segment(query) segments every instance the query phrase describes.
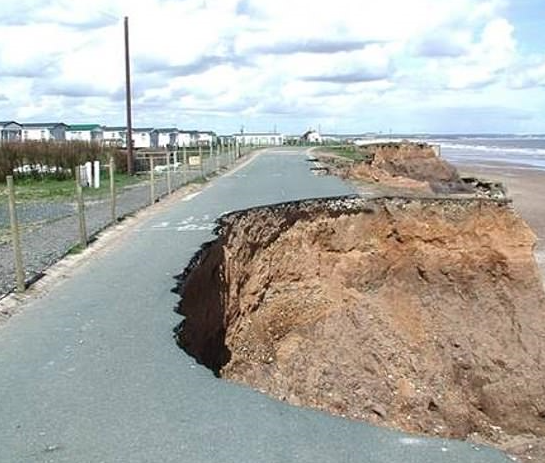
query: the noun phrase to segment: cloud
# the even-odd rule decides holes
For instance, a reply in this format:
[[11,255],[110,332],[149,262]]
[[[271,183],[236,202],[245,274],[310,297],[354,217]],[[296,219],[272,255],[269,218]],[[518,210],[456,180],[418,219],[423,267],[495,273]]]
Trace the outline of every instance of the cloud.
[[389,77],[389,73],[385,71],[381,71],[377,72],[364,70],[360,72],[333,74],[318,76],[310,76],[304,77],[304,81],[315,82],[346,83],[352,83],[371,82],[385,79]]
[[40,59],[36,61],[17,62],[0,59],[0,78],[4,77],[26,78],[30,79],[35,78],[42,78],[51,75],[55,72],[56,66],[55,60],[49,61],[45,59]]
[[466,55],[469,51],[472,44],[470,31],[455,31],[435,30],[419,38],[414,45],[416,55],[422,57],[440,58],[444,57],[455,58]]
[[77,82],[62,82],[58,80],[44,85],[34,90],[42,94],[52,96],[62,96],[72,98],[110,97],[115,93],[108,90],[95,87],[95,86],[84,84]]
[[358,50],[364,49],[366,46],[379,43],[379,41],[365,40],[348,40],[344,41],[340,40],[337,41],[325,39],[315,39],[311,40],[306,40],[289,42],[289,41],[265,45],[261,45],[251,50],[252,54],[271,54],[282,55],[298,53],[307,53],[328,54]]
[[244,59],[233,57],[210,55],[212,56],[203,56],[192,62],[181,64],[173,64],[151,57],[142,57],[137,61],[135,70],[139,73],[157,73],[167,77],[188,76],[190,75],[201,74],[216,67],[226,64],[232,64],[238,66],[247,66],[248,62]]
[[536,58],[529,60],[529,63],[525,63],[514,70],[509,77],[509,84],[512,89],[523,90],[538,87],[545,87],[545,58]]
[[[544,100],[545,58],[524,56],[523,34],[506,0],[414,0],[405,3],[398,0],[340,0],[309,4],[308,0],[81,0],[77,2],[62,0],[3,0],[0,22],[0,84],[13,112],[5,117],[67,119],[104,118],[104,124],[124,122],[123,16],[130,16],[130,27],[134,116],[138,124],[171,125],[176,120],[185,125],[212,124],[237,127],[241,124],[269,127],[272,120],[282,120],[294,127],[309,126],[305,121],[335,121],[341,129],[343,119],[349,124],[359,124],[362,107],[376,115],[368,124],[394,124],[412,127],[412,113],[423,123],[440,114],[443,126],[459,117],[481,118],[498,111],[505,111],[505,119],[520,124],[531,122],[510,109],[518,105],[535,116],[538,102]],[[418,114],[411,108],[426,105],[426,112]],[[489,112],[473,109],[463,112],[463,107],[488,108]]]

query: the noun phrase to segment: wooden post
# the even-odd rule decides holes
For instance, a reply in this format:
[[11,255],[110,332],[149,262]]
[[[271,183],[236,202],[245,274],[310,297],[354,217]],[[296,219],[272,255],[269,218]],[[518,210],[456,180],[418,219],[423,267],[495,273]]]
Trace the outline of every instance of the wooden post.
[[115,174],[115,160],[113,155],[110,155],[109,164],[109,176],[110,186],[111,208],[111,217],[112,223],[116,223],[117,219],[116,208],[116,197]]
[[22,293],[25,291],[25,278],[19,230],[17,216],[15,190],[13,180],[13,176],[6,176],[9,196],[9,214],[11,227],[12,243],[15,261],[16,283],[17,292]]
[[125,82],[126,104],[126,112],[127,128],[126,135],[127,157],[127,168],[129,175],[134,175],[134,160],[132,138],[132,124],[131,81],[130,60],[129,37],[129,28],[128,17],[124,17],[124,32],[125,54]]
[[184,186],[187,182],[187,165],[188,161],[187,156],[187,150],[185,145],[184,145],[182,150],[183,154],[183,158],[182,159],[183,163],[182,168],[182,182]]
[[155,185],[154,164],[154,159],[153,155],[149,155],[150,173],[150,202],[152,206],[155,202]]
[[168,195],[171,195],[172,191],[171,183],[170,160],[170,151],[167,151],[166,156],[167,176],[167,189]]
[[203,159],[202,145],[199,145],[199,161],[201,173],[202,178],[206,177],[205,176],[204,166]]
[[77,206],[79,222],[79,226],[80,244],[82,248],[86,248],[88,243],[86,225],[84,206],[83,193],[81,183],[81,174],[79,166],[76,166],[76,194]]

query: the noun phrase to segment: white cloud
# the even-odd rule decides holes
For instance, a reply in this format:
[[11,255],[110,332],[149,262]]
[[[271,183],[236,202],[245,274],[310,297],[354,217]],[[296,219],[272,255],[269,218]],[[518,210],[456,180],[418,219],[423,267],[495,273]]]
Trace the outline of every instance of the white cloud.
[[[511,90],[545,85],[545,61],[527,62],[519,53],[514,25],[507,14],[507,0],[413,0],[407,3],[396,0],[338,0],[334,2],[310,2],[306,0],[87,0],[74,1],[5,0],[2,6],[5,13],[0,21],[0,84],[9,101],[2,101],[3,118],[36,118],[82,120],[91,117],[106,123],[124,122],[123,96],[124,75],[122,16],[130,15],[134,105],[136,123],[159,125],[208,123],[220,130],[233,130],[242,122],[270,126],[271,119],[280,118],[292,127],[307,127],[306,121],[297,122],[299,118],[357,121],[365,107],[382,114],[422,103],[451,107],[460,102],[485,105],[486,99],[477,96],[476,92],[488,92],[507,101]],[[388,120],[387,116],[377,116],[376,120]],[[506,92],[493,90],[500,85]]]

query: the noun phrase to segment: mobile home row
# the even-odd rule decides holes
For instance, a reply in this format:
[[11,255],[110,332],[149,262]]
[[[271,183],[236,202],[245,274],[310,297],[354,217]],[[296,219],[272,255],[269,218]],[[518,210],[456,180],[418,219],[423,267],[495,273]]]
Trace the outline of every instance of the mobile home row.
[[[110,127],[97,124],[83,124],[69,125],[62,123],[20,123],[13,121],[0,122],[0,143],[15,141],[82,141],[103,143],[112,146],[126,147],[127,127]],[[190,146],[209,145],[216,141],[216,135],[213,131],[180,130],[176,128],[148,128],[133,128],[132,133],[133,147],[138,148],[159,148],[177,146]]]

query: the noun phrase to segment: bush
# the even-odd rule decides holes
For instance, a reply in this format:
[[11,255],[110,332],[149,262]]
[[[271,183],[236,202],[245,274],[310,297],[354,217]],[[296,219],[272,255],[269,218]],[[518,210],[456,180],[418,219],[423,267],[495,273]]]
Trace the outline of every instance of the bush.
[[84,164],[85,162],[98,160],[104,163],[109,162],[110,154],[114,155],[116,162],[116,170],[121,171],[126,171],[126,156],[125,152],[113,147],[105,147],[97,143],[78,141],[64,142],[42,141],[34,142],[19,142],[1,143],[0,148],[0,181],[4,182],[6,175],[13,175],[17,177],[43,178],[45,176],[63,180],[75,176],[75,166]]

